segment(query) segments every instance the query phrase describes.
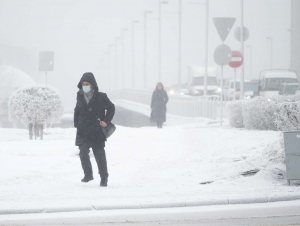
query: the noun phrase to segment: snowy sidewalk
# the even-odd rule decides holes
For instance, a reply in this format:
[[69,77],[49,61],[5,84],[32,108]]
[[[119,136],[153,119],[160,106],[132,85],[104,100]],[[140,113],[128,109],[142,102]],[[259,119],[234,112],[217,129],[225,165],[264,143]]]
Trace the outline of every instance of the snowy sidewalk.
[[[47,129],[44,136],[45,140],[28,141],[27,130],[5,129],[0,129],[0,204],[0,213],[14,212],[46,212],[91,209],[126,208],[141,208],[219,204],[266,202],[299,199],[300,195],[298,186],[286,186],[283,149],[281,143],[280,132],[270,131],[251,131],[230,128],[226,125],[222,128],[205,119],[196,119],[194,123],[174,126],[169,125],[160,130],[150,127],[136,129],[132,128],[118,127],[116,133],[109,139],[106,150],[110,175],[107,188],[99,187],[100,178],[97,174],[95,160],[92,158],[95,179],[87,184],[79,182],[83,176],[77,149],[74,145],[76,129]],[[259,172],[250,176],[244,176],[240,173],[252,170],[259,170]]]

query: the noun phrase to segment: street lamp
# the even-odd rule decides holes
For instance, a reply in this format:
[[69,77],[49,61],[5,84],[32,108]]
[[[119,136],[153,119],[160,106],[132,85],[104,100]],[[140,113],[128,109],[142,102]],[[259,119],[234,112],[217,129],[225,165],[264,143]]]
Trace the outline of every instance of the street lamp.
[[250,71],[249,69],[250,73],[249,79],[251,80],[252,78],[252,46],[250,45],[245,46],[248,48],[249,48],[250,54],[250,59],[249,57],[250,61],[249,59],[250,63]]
[[112,44],[110,44],[108,48],[108,81],[110,89],[111,89],[112,85],[111,84],[111,47],[112,49],[114,45]]
[[139,21],[132,21],[132,87],[134,90],[135,86],[135,56],[134,51],[135,53],[135,47],[134,49],[135,45],[134,34],[134,30],[135,24],[139,23]]
[[179,0],[178,5],[179,9],[178,10],[178,85],[179,93],[181,93],[181,70],[182,52],[182,2],[183,1]]
[[269,39],[271,43],[271,59],[270,57],[271,63],[271,69],[273,69],[273,37],[267,37],[268,41]]
[[153,13],[152,11],[146,11],[145,9],[144,14],[144,86],[145,90],[147,86],[147,15]]
[[115,71],[114,86],[115,90],[117,90],[118,80],[118,40],[120,40],[120,37],[116,37],[115,40]]
[[125,89],[125,60],[124,56],[125,58],[124,51],[125,53],[124,48],[125,48],[124,45],[125,41],[124,40],[124,33],[128,31],[128,29],[122,29],[121,35],[122,37],[122,88]]
[[158,1],[159,5],[159,14],[158,18],[159,26],[159,41],[158,45],[159,43],[158,49],[159,53],[158,60],[159,61],[158,64],[158,76],[159,82],[162,82],[161,63],[162,65],[161,60],[161,20],[162,22],[161,17],[162,19],[161,13],[162,15],[161,10],[161,5],[164,4],[168,4],[168,1],[162,1],[160,0]]

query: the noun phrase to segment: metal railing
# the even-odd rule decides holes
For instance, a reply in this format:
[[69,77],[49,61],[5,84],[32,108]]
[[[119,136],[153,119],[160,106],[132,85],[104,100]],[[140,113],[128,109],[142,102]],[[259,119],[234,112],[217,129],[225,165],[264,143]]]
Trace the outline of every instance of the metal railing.
[[[206,118],[215,119],[221,115],[221,102],[219,96],[201,96],[197,97],[186,95],[173,94],[169,96],[169,101],[167,105],[167,112],[172,115],[187,117],[204,117]],[[152,91],[144,90],[133,90],[127,89],[125,90],[113,91],[108,93],[110,99],[121,99],[143,104],[150,105],[152,95]],[[227,112],[225,107],[227,102],[223,102],[223,117],[227,117]]]

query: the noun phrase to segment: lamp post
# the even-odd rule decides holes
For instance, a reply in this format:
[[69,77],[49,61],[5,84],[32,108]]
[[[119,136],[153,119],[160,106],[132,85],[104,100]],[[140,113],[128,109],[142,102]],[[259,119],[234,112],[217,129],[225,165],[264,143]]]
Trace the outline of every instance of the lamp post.
[[190,3],[188,4],[196,4],[201,5],[205,4],[206,8],[206,12],[205,29],[205,43],[204,50],[205,48],[204,54],[205,52],[204,59],[205,59],[204,62],[205,69],[204,70],[204,93],[202,94],[207,95],[207,86],[208,68],[208,49],[209,45],[208,41],[209,35],[209,0],[206,0],[206,2]]
[[290,2],[291,6],[291,28],[287,31],[290,31],[290,70],[294,69],[293,68],[293,29],[294,25],[293,21],[294,13],[294,6],[293,2],[295,1],[291,0]]
[[250,45],[245,46],[248,48],[249,48],[250,58],[249,59],[250,63],[249,61],[250,65],[250,71],[249,69],[250,73],[249,79],[251,80],[252,78],[252,46]]
[[158,78],[159,82],[162,82],[162,74],[161,70],[162,66],[161,68],[162,63],[161,56],[161,27],[162,15],[161,17],[162,12],[161,7],[162,4],[168,4],[168,1],[162,1],[160,0],[158,1],[159,5],[159,14],[158,18],[159,26],[159,33],[158,50]]
[[133,90],[135,87],[135,54],[134,56],[135,48],[135,42],[134,35],[135,31],[134,33],[135,30],[134,27],[135,29],[135,24],[139,23],[139,21],[132,21],[132,86]]
[[267,37],[268,41],[269,39],[271,43],[271,48],[270,55],[271,53],[270,57],[271,67],[271,71],[273,68],[273,37]]
[[114,86],[115,90],[117,90],[118,86],[118,76],[119,78],[118,73],[118,40],[120,40],[119,36],[118,38],[117,36],[115,39],[115,67]]
[[179,0],[178,5],[179,9],[178,7],[178,87],[180,94],[181,92],[181,71],[182,53],[182,0]]
[[109,44],[108,51],[108,79],[110,90],[112,86],[111,81],[111,48],[113,47],[112,43],[110,46]]
[[205,69],[204,86],[204,94],[206,97],[207,93],[207,85],[208,69],[208,45],[209,25],[209,0],[206,0],[206,16],[205,33]]
[[147,15],[152,13],[152,11],[146,11],[145,9],[144,14],[144,86],[145,90],[147,86]]
[[[244,1],[242,0],[240,0],[240,7],[241,5],[240,13],[240,17],[241,21],[240,26],[240,35],[241,53],[244,57]],[[240,85],[240,99],[244,99],[244,64],[242,64],[240,70],[241,70]]]
[[122,88],[125,89],[125,49],[124,51],[125,47],[124,34],[127,30],[128,32],[128,29],[122,29],[121,35],[122,37]]

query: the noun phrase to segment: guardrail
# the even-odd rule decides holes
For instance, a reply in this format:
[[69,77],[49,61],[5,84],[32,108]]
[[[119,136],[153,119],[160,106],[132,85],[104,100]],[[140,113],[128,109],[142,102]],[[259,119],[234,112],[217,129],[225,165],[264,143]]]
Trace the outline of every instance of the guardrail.
[[[180,116],[189,117],[204,117],[214,119],[221,116],[221,102],[219,96],[201,96],[197,97],[186,95],[173,94],[169,94],[169,101],[167,105],[167,110],[169,114]],[[110,99],[122,99],[139,103],[149,105],[151,104],[152,91],[144,90],[135,90],[125,89],[127,90],[112,91],[108,93]],[[223,102],[223,117],[227,117],[227,112],[225,107],[227,102]]]

